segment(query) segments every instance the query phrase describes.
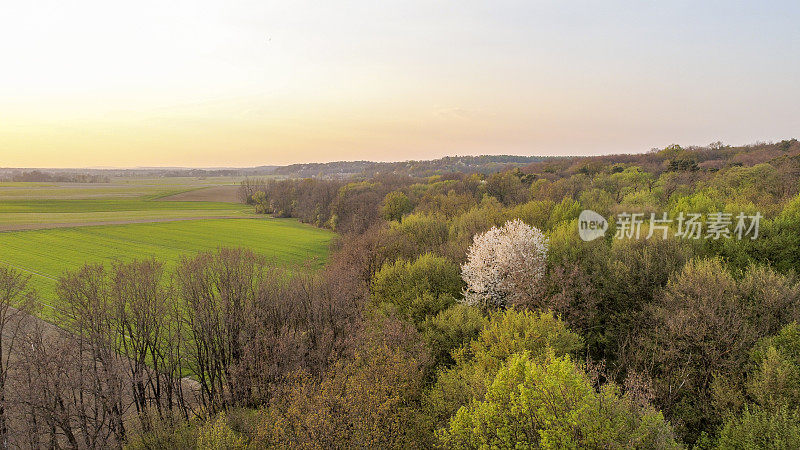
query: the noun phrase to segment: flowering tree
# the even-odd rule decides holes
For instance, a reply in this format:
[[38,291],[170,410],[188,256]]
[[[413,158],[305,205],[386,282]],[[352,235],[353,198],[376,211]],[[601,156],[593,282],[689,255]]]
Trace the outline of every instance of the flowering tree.
[[493,227],[487,232],[475,236],[467,255],[468,259],[462,266],[462,276],[467,286],[464,293],[464,303],[485,307],[502,307],[520,297],[533,295],[537,281],[541,278],[544,272],[548,245],[548,240],[539,229],[527,225],[519,219],[509,221],[501,228]]

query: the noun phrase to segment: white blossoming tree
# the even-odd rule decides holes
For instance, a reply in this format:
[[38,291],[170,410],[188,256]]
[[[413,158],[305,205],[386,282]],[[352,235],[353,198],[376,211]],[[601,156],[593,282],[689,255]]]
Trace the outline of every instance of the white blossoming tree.
[[506,222],[501,228],[493,227],[485,233],[476,235],[467,255],[467,262],[462,265],[462,277],[466,284],[463,301],[467,304],[483,307],[503,307],[514,301],[516,297],[533,295],[537,284],[544,272],[548,247],[548,240],[541,231],[524,223],[518,219]]

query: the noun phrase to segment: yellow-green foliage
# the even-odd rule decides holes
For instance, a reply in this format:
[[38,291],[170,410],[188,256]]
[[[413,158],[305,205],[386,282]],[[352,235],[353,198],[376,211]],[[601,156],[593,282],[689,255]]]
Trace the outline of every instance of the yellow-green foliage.
[[447,427],[439,432],[438,436],[443,446],[450,448],[536,448],[552,449],[573,448],[679,448],[662,414],[648,407],[640,408],[628,397],[621,396],[613,385],[605,385],[599,393],[595,391],[587,375],[577,368],[569,356],[557,357],[551,348],[543,356],[534,358],[528,351],[513,355],[504,363],[495,376],[486,380],[489,386],[484,400],[474,402],[460,408]]
[[234,431],[228,424],[227,415],[223,412],[213,419],[206,422],[201,426],[198,431],[196,448],[199,450],[217,450],[221,449],[230,450],[242,449],[246,448],[247,440]]
[[560,203],[556,204],[552,210],[550,218],[547,225],[548,229],[552,229],[563,222],[568,222],[578,218],[582,208],[578,202],[567,198],[564,198]]
[[438,365],[440,364],[444,367],[451,365],[454,361],[451,354],[453,350],[476,338],[488,321],[478,308],[458,303],[440,312],[435,316],[427,318],[421,325],[422,333],[430,350]]
[[518,352],[527,351],[532,358],[537,358],[550,349],[558,356],[576,352],[584,346],[580,336],[568,330],[565,324],[551,313],[545,312],[518,311],[511,309],[495,313],[476,339],[453,351],[455,366],[440,371],[434,385],[429,391],[426,399],[428,408],[432,416],[440,423],[450,417],[462,406],[467,404],[474,399],[481,400],[485,394],[487,380],[491,380],[508,357]]
[[401,314],[417,323],[422,322],[428,316],[434,315],[452,305],[463,288],[459,266],[446,258],[427,253],[412,261],[399,260],[393,263],[386,263],[373,278],[372,290],[375,303],[389,303],[395,305]]
[[492,197],[486,196],[477,207],[474,207],[467,212],[457,217],[451,222],[450,231],[450,239],[456,241],[461,244],[465,244],[464,251],[471,243],[473,236],[479,233],[485,232],[493,226],[501,226],[505,221],[503,206],[497,200]]
[[727,422],[721,431],[719,440],[716,447],[721,450],[778,449],[795,449],[800,448],[800,414],[797,410],[786,407],[782,407],[775,411],[762,410],[757,408],[745,410],[741,417]]
[[543,230],[547,226],[556,203],[548,200],[540,201],[535,200],[526,203],[520,204],[506,211],[506,220],[520,219],[527,224]]
[[437,250],[447,242],[448,236],[448,227],[446,222],[437,216],[426,214],[415,214],[406,215],[401,222],[393,222],[391,225],[391,232],[401,235],[404,239],[420,249],[431,250]]
[[381,213],[385,220],[390,221],[401,221],[404,215],[410,213],[413,209],[414,206],[410,199],[402,191],[393,191],[386,195],[381,206]]

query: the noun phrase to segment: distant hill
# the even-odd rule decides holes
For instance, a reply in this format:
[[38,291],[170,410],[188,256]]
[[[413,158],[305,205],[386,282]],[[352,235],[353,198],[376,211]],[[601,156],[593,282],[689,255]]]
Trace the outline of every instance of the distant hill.
[[651,173],[659,174],[665,171],[689,172],[696,171],[715,171],[732,166],[750,166],[760,163],[774,163],[781,165],[780,158],[787,159],[787,163],[795,164],[800,150],[800,144],[795,138],[773,143],[761,143],[739,146],[732,146],[716,143],[705,146],[684,146],[674,145],[644,153],[594,156],[571,156],[553,157],[504,155],[450,156],[432,160],[413,160],[394,162],[354,161],[340,161],[324,163],[304,163],[281,166],[260,166],[245,168],[192,168],[168,167],[54,169],[38,168],[0,168],[0,181],[81,182],[107,182],[110,177],[193,177],[200,178],[220,176],[235,177],[254,177],[275,176],[279,178],[310,178],[344,180],[355,178],[365,179],[388,174],[419,178],[452,173],[476,173],[489,174],[519,168],[526,173],[549,177],[571,175],[577,173],[592,175],[609,164],[636,165]]
[[786,139],[778,142],[760,143],[737,146],[726,145],[718,142],[703,146],[690,146],[684,147],[674,144],[662,149],[654,149],[647,153],[606,155],[586,157],[565,157],[560,159],[534,162],[521,170],[526,173],[548,178],[568,177],[579,173],[592,176],[613,166],[612,170],[619,170],[631,166],[638,166],[644,171],[657,175],[666,172],[691,173],[696,172],[715,172],[729,168],[741,166],[748,167],[766,163],[785,170],[800,167],[800,142],[796,139]]
[[35,168],[0,168],[0,180],[11,181],[81,181],[99,179],[107,180],[107,177],[202,177],[225,176],[260,176],[275,175],[287,178],[308,178],[347,179],[353,177],[370,177],[381,174],[395,174],[416,177],[424,177],[447,173],[492,173],[558,158],[548,157],[501,155],[485,155],[483,156],[454,156],[431,160],[392,162],[354,161],[340,161],[336,162],[295,164],[284,166],[261,166],[246,168],[190,168],[168,167],[111,168],[59,169]]
[[431,160],[412,160],[399,162],[343,161],[323,163],[294,164],[276,168],[273,174],[294,178],[330,178],[343,179],[358,176],[364,176],[369,177],[380,174],[391,174],[406,175],[414,177],[424,177],[438,174],[458,172],[463,173],[492,173],[519,166],[525,166],[532,163],[545,161],[554,158],[531,156],[493,155],[481,156],[454,156]]

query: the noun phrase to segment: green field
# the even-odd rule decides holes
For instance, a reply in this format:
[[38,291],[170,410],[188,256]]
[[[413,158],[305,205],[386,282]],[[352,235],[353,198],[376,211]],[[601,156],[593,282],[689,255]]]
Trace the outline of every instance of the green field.
[[230,178],[199,179],[187,178],[163,178],[159,179],[116,179],[110,183],[63,183],[59,184],[29,183],[0,183],[0,231],[8,231],[88,224],[94,225],[130,222],[140,222],[172,219],[245,217],[252,214],[252,208],[242,204],[213,201],[168,201],[170,195],[207,188],[235,185],[235,180]]
[[0,263],[5,263],[32,274],[31,282],[45,304],[54,305],[56,280],[67,270],[74,270],[86,263],[105,263],[154,257],[173,267],[183,255],[192,255],[200,251],[213,250],[220,246],[247,247],[285,267],[300,267],[309,260],[317,267],[324,262],[333,233],[288,219],[275,219],[263,218],[198,220],[104,226],[92,226],[8,232],[0,233]]
[[108,212],[151,210],[165,211],[170,210],[219,210],[238,211],[250,208],[243,204],[216,202],[191,202],[169,201],[156,201],[143,198],[104,198],[100,199],[64,199],[6,200],[0,201],[0,213],[33,213]]
[[202,178],[180,177],[166,177],[162,178],[113,178],[110,183],[49,183],[27,182],[0,182],[0,202],[12,199],[32,200],[37,199],[71,199],[135,197],[140,198],[155,198],[198,188],[239,184],[241,178],[222,177]]
[[76,225],[83,224],[96,224],[131,221],[148,221],[172,219],[235,217],[243,217],[252,215],[252,208],[242,204],[215,202],[189,202],[157,201],[140,198],[104,198],[100,199],[36,200],[0,200],[0,231],[44,227],[51,224]]
[[[44,317],[50,316],[55,305],[57,280],[65,271],[77,269],[87,263],[101,263],[107,266],[114,262],[155,257],[171,268],[184,256],[221,247],[247,247],[289,269],[303,267],[307,263],[316,268],[324,262],[332,233],[287,219],[275,219],[253,214],[253,207],[236,202],[229,194],[221,198],[213,192],[222,189],[233,194],[239,180],[227,177],[207,178],[117,178],[108,183],[0,183],[0,263],[13,266],[31,275],[31,282],[45,307],[42,312]],[[186,193],[191,193],[191,201],[186,201]]]

